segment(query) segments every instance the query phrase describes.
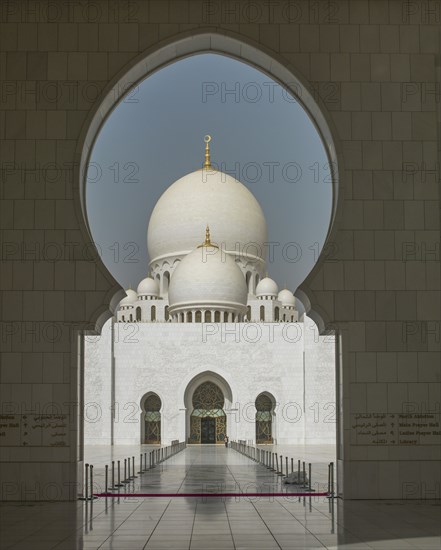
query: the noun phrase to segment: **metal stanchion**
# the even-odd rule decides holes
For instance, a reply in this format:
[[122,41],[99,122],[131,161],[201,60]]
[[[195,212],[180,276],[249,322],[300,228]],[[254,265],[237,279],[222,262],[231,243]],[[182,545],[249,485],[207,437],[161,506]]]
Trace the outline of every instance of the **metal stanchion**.
[[128,478],[127,478],[130,482],[133,478],[133,476],[131,474],[131,465],[130,456],[127,460],[128,464]]
[[304,460],[303,463],[303,487],[306,487],[306,468]]
[[312,488],[311,481],[311,477],[312,467],[311,463],[308,463],[308,473],[309,482],[308,484],[309,490],[310,492]]
[[108,466],[106,463],[105,468],[105,491],[107,494],[108,486]]
[[93,495],[93,465],[90,465],[90,495],[89,499],[92,500],[98,498]]
[[109,487],[106,489],[113,490],[115,489],[115,463],[116,462],[112,461],[112,472],[111,477],[112,475],[112,480],[111,487]]
[[285,457],[285,476],[288,476],[288,457]]
[[330,464],[331,482],[331,492],[330,492],[332,497],[334,497],[334,464],[332,461]]
[[123,486],[122,482],[121,484],[120,467],[120,460],[117,461],[118,478],[117,480],[118,482],[116,486],[118,488]]
[[143,456],[141,452],[140,454],[140,468],[138,472],[136,473],[141,474],[144,472],[143,469]]
[[138,477],[135,473],[135,459],[133,455],[132,458],[132,479],[134,479]]
[[144,452],[144,468],[143,472],[144,474],[147,470],[147,454],[148,453]]
[[300,487],[300,460],[298,460],[298,475],[297,482]]
[[294,470],[294,460],[295,459],[291,458],[291,474],[293,474]]
[[90,498],[88,493],[89,489],[89,465],[87,462],[85,465],[85,473],[83,491],[83,497],[80,497],[80,500],[84,500],[86,501]]
[[278,475],[283,476],[283,457],[284,456],[280,455],[280,471],[278,471]]
[[125,457],[124,462],[124,479],[122,480],[122,484],[126,484],[130,482],[128,481],[127,476],[127,460]]

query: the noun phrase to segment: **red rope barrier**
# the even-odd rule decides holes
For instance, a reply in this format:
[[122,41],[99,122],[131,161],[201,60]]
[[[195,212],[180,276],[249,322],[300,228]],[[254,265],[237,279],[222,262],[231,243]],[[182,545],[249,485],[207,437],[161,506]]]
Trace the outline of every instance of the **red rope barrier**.
[[172,497],[275,497],[298,496],[331,496],[328,492],[293,493],[284,492],[282,493],[98,493],[93,496],[100,497]]

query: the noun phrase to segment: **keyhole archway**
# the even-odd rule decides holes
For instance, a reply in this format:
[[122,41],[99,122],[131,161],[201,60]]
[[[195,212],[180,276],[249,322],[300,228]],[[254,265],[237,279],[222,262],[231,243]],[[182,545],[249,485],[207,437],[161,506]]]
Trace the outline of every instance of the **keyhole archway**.
[[[304,79],[282,59],[278,59],[274,52],[269,52],[259,45],[249,42],[230,33],[217,34],[210,29],[196,33],[184,33],[157,46],[139,56],[120,72],[105,90],[103,102],[96,107],[86,124],[79,142],[78,155],[80,159],[77,182],[77,205],[81,212],[85,222],[84,230],[92,248],[94,244],[87,215],[85,196],[87,165],[96,139],[100,129],[114,108],[130,91],[139,82],[167,65],[196,54],[213,52],[243,61],[267,74],[291,93],[303,106],[309,115],[322,139],[332,171],[333,195],[332,214],[326,242],[333,242],[340,213],[340,198],[342,194],[343,184],[341,177],[340,147],[332,129],[333,125],[325,108],[317,97],[314,97]],[[309,284],[326,260],[326,252],[322,251],[313,269],[296,291],[296,295],[305,306],[307,312],[317,325],[321,334],[329,330],[332,313],[310,289]],[[106,278],[113,284],[114,292],[107,295],[94,320],[95,326],[99,329],[106,320],[110,318],[115,307],[121,297],[121,291],[117,292],[118,286],[96,253],[96,260]]]
[[[332,212],[328,233],[322,250],[313,269],[296,291],[296,295],[304,305],[308,314],[316,323],[320,332],[324,332],[332,317],[325,305],[318,302],[313,292],[309,288],[309,281],[312,280],[329,253],[326,243],[332,242],[335,231],[335,219],[340,217],[340,198],[344,185],[341,176],[342,170],[340,148],[331,118],[319,97],[311,91],[307,81],[283,59],[260,45],[230,32],[217,33],[210,29],[204,30],[200,29],[196,34],[192,32],[183,33],[148,50],[130,62],[112,81],[104,91],[102,103],[96,105],[85,125],[78,144],[77,154],[80,160],[76,181],[77,186],[76,190],[77,206],[81,211],[85,224],[84,230],[93,250],[94,242],[88,219],[86,203],[86,191],[87,167],[94,144],[101,128],[117,104],[130,96],[132,90],[144,79],[172,63],[200,53],[215,53],[239,60],[265,73],[277,82],[293,96],[304,108],[320,135],[329,160],[329,165],[333,187]],[[106,298],[107,302],[96,314],[95,322],[98,329],[111,315],[122,294],[115,294]],[[106,278],[113,283],[114,288],[119,287],[103,264],[97,250],[96,260]]]

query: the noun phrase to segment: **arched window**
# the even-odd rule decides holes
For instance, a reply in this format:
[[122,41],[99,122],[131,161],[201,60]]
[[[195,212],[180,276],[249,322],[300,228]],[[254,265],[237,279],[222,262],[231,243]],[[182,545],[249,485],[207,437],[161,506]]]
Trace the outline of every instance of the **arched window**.
[[211,322],[211,311],[206,311],[205,314],[205,322]]
[[265,321],[265,308],[264,306],[260,306],[260,319],[261,321]]
[[192,313],[193,312],[189,311],[187,313],[187,322],[191,323],[192,321]]
[[144,419],[145,421],[145,429],[144,444],[161,444],[161,415],[160,411],[161,407],[161,400],[157,394],[150,394],[146,399],[143,406],[145,413]]
[[259,274],[256,274],[255,277],[255,288],[256,288],[258,284],[260,279]]
[[249,293],[252,293],[252,275],[250,271],[249,270],[246,274],[246,282],[247,288]]
[[200,323],[202,320],[202,318],[201,311],[197,310],[199,311],[196,311],[195,316],[195,321],[196,323]]
[[154,306],[151,306],[151,321],[156,321],[156,306],[152,305]]
[[226,312],[224,312],[224,322],[228,322],[228,313]]
[[141,321],[141,309],[142,308],[138,307],[136,309],[136,319],[138,322]]
[[275,315],[275,321],[279,321],[279,307],[275,307],[275,311],[274,309]]
[[122,315],[122,321],[125,322],[125,317],[126,316]]
[[251,306],[247,306],[247,321],[251,321]]
[[221,318],[221,315],[219,311],[216,311],[215,314],[215,322],[220,322]]
[[164,293],[168,293],[169,284],[170,280],[170,273],[167,271],[165,271],[163,275],[163,291]]
[[130,322],[133,322],[133,316],[131,312],[129,318]]
[[257,398],[255,402],[256,412],[256,444],[261,444],[265,443],[269,444],[273,444],[272,429],[272,408],[273,410],[272,402],[268,395],[261,393]]
[[185,313],[183,312],[180,314],[181,318],[181,322],[185,322]]
[[166,321],[170,320],[169,319],[169,306],[165,306],[164,312],[165,320]]

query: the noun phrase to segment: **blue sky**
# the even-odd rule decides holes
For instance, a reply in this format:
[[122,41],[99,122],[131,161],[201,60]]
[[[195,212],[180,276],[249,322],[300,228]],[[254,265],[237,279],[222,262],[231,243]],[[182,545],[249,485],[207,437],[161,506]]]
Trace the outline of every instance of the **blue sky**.
[[123,287],[134,286],[147,274],[148,259],[146,240],[147,225],[154,205],[166,188],[182,176],[201,167],[204,153],[203,136],[212,134],[211,151],[212,162],[238,179],[250,189],[262,206],[268,225],[269,242],[280,243],[274,246],[274,260],[268,263],[268,273],[282,287],[286,285],[294,291],[311,270],[328,232],[332,207],[332,187],[326,154],[318,133],[302,106],[266,75],[243,63],[220,55],[204,54],[187,58],[166,67],[143,81],[115,108],[98,135],[91,157],[86,192],[86,208],[91,231],[106,266]]

